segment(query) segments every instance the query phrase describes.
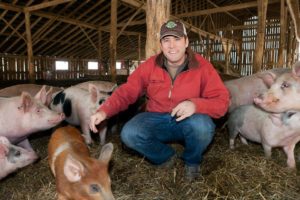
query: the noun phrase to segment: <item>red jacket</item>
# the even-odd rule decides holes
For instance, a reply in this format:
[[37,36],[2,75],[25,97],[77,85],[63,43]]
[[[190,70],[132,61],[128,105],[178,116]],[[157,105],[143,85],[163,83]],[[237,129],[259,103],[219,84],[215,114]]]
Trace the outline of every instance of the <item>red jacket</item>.
[[134,103],[138,98],[144,94],[146,94],[147,100],[146,110],[150,112],[171,113],[172,109],[182,101],[189,100],[193,102],[196,106],[196,113],[206,114],[214,118],[218,118],[224,115],[228,109],[229,101],[229,94],[222,81],[213,66],[199,54],[194,54],[196,59],[197,67],[188,67],[188,69],[179,73],[173,82],[168,72],[162,67],[156,64],[157,55],[150,58],[140,65],[128,78],[127,82],[123,84],[115,90],[111,97],[106,100],[99,108],[106,113],[108,117],[112,116],[123,110],[127,109],[129,105]]

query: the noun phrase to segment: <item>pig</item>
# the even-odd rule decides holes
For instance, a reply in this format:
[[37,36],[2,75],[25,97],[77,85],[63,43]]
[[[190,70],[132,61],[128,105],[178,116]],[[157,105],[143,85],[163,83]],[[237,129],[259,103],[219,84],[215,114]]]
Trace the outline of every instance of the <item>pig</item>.
[[241,105],[253,104],[253,99],[263,92],[267,91],[273,82],[273,76],[276,75],[280,75],[287,72],[289,72],[292,70],[285,68],[275,68],[270,70],[269,70],[253,74],[253,75],[231,80],[225,81],[224,83],[226,87],[229,91],[230,93],[230,103],[228,111],[229,113],[237,107]]
[[254,142],[261,143],[263,147],[266,158],[271,158],[271,151],[273,147],[282,147],[284,151],[287,156],[287,167],[294,169],[296,166],[294,155],[294,150],[295,146],[300,139],[300,112],[290,112],[292,111],[277,114],[271,113],[266,112],[252,104],[253,105],[244,105],[236,108],[230,115],[228,119],[228,127],[230,140],[230,148],[233,149],[234,147],[234,140],[239,133],[242,143],[247,144],[247,139]]
[[20,168],[24,167],[32,163],[37,160],[38,157],[36,156],[35,152],[26,150],[26,149],[19,147],[15,145],[11,144],[7,138],[3,136],[0,136],[0,179],[4,178],[4,177]]
[[5,136],[11,143],[22,147],[28,150],[33,151],[33,150],[27,138],[32,133],[40,131],[49,129],[57,125],[64,120],[64,114],[53,111],[44,105],[46,101],[46,92],[45,87],[42,87],[40,91],[33,98],[28,92],[22,92],[21,96],[12,97],[6,98],[0,98],[0,136]]
[[[91,137],[90,132],[89,126],[90,116],[95,113],[98,108],[106,99],[110,95],[104,94],[100,94],[96,86],[90,83],[88,90],[73,86],[65,89],[57,94],[55,94],[50,104],[50,108],[58,112],[63,112],[66,116],[65,120],[70,124],[75,125],[80,125],[81,129],[82,129],[83,135],[87,144],[91,144],[93,141]],[[106,121],[100,124],[100,130],[99,134],[100,138],[100,141],[102,145],[105,143],[106,131],[107,130]]]
[[272,80],[271,78],[272,85],[269,89],[261,94],[254,98],[254,103],[266,111],[270,112],[279,113],[284,112],[290,110],[300,110],[300,62],[296,62],[292,67],[292,70],[281,75],[271,74]]
[[48,146],[48,161],[52,172],[56,180],[56,188],[58,196],[58,199],[87,200],[114,200],[114,198],[111,189],[111,180],[108,173],[108,165],[112,155],[113,149],[112,143],[109,143],[103,146],[98,160],[90,157],[89,151],[79,130],[69,125],[64,127],[58,128],[51,136]]
[[88,82],[83,82],[75,85],[73,86],[88,90],[89,89],[89,85],[92,84],[96,86],[100,93],[111,95],[114,90],[118,87],[116,83],[112,82],[104,81],[86,81]]

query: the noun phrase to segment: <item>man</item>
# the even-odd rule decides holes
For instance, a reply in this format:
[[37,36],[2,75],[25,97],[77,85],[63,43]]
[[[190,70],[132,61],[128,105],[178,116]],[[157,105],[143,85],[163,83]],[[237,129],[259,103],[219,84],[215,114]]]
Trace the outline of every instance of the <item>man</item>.
[[185,177],[190,181],[196,178],[200,175],[200,165],[203,153],[212,140],[215,130],[215,126],[211,118],[218,118],[224,115],[228,109],[229,99],[229,94],[222,81],[214,68],[211,64],[198,54],[196,54],[188,47],[189,42],[184,24],[179,21],[174,21],[170,20],[163,24],[160,31],[160,41],[161,53],[150,58],[140,65],[128,78],[127,82],[122,85],[103,103],[95,114],[90,119],[90,128],[93,132],[97,132],[96,125],[105,119],[114,115],[121,111],[125,110],[129,105],[134,103],[141,95],[146,94],[147,99],[146,112],[140,113],[135,116],[125,124],[121,132],[121,139],[128,147],[133,149],[146,157],[151,163],[162,166],[170,166],[177,157],[174,149],[166,143],[171,142],[180,142],[184,144],[184,150],[182,157],[185,163]]

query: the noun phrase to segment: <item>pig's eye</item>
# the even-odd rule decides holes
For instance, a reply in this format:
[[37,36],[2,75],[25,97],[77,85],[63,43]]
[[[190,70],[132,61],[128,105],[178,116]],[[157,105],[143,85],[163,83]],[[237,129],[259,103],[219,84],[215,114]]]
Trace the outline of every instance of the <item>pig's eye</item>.
[[295,114],[297,113],[294,112],[288,112],[287,115],[288,118],[290,118]]
[[287,82],[283,82],[281,86],[281,89],[284,89],[290,87],[290,84]]
[[99,101],[99,105],[100,105],[106,100],[104,99],[100,99]]
[[97,184],[91,184],[90,187],[90,193],[92,193],[92,194],[101,192],[101,189],[99,185]]
[[15,157],[19,157],[21,154],[22,153],[18,150],[16,151],[15,152]]

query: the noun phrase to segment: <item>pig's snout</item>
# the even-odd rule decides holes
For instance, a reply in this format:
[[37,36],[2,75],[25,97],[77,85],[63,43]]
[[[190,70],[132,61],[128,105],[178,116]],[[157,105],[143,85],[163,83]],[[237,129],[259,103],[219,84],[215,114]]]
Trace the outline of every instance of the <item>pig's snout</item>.
[[65,119],[65,114],[63,113],[59,113],[60,119],[63,120]]
[[57,113],[59,114],[55,117],[54,118],[54,119],[47,120],[49,121],[49,123],[53,124],[57,124],[64,120],[65,118],[65,117],[64,113]]
[[254,98],[254,103],[259,105],[260,104],[270,104],[277,103],[279,102],[279,98],[277,98],[272,95],[268,94],[269,95],[260,94],[258,95],[256,95],[258,96]]

